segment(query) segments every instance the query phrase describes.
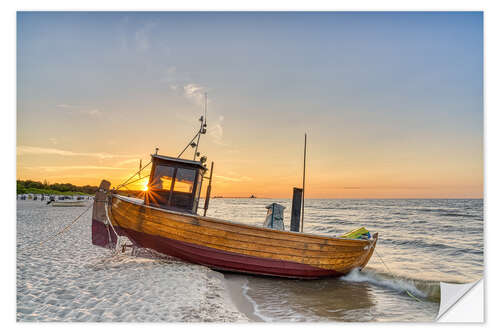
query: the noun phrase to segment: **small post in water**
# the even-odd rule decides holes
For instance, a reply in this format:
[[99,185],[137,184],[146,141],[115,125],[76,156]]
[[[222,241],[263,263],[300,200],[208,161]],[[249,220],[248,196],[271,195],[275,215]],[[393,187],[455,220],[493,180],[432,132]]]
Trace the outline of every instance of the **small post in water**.
[[307,137],[307,133],[305,133],[304,148],[304,154],[303,173],[303,177],[302,196],[301,223],[301,230],[299,231],[303,232],[304,216],[304,211],[305,191],[305,177],[306,159],[306,155]]
[[204,206],[204,212],[203,216],[206,216],[206,213],[208,209],[210,197],[211,187],[212,177],[214,165],[214,164],[213,160],[211,163],[210,174],[209,183],[207,189]]
[[302,197],[302,190],[303,189],[294,187],[293,190],[292,208],[291,215],[290,231],[299,232],[300,230],[301,207]]

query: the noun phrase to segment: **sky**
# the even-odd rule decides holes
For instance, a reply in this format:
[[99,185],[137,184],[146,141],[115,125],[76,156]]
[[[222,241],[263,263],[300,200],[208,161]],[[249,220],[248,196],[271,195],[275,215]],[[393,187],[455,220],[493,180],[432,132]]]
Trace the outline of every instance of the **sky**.
[[[362,12],[252,13],[186,12],[17,12],[17,179],[96,185],[104,178],[118,185],[138,169],[140,158],[145,165],[156,147],[162,155],[176,156],[196,133],[203,110],[204,92],[208,94],[207,134],[201,137],[199,151],[215,163],[212,195],[290,198],[294,186],[301,187],[304,135],[307,131],[306,198],[483,198],[483,16],[481,12],[418,12],[406,13]],[[193,151],[190,147],[182,157],[193,158]]]

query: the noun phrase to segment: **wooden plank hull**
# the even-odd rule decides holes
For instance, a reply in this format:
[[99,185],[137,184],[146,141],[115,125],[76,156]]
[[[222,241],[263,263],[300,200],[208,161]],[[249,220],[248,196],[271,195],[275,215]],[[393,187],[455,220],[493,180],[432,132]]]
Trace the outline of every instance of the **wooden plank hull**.
[[[205,217],[180,213],[147,206],[119,196],[114,195],[105,207],[109,221],[117,233],[128,237],[135,245],[147,248],[191,262],[207,266],[215,269],[247,273],[298,278],[314,278],[344,275],[357,266],[361,268],[366,265],[372,254],[378,238],[376,234],[369,240],[354,240],[262,228]],[[107,231],[106,221],[93,218],[93,229],[100,232],[95,237],[94,244],[106,247],[106,236],[113,242]]]

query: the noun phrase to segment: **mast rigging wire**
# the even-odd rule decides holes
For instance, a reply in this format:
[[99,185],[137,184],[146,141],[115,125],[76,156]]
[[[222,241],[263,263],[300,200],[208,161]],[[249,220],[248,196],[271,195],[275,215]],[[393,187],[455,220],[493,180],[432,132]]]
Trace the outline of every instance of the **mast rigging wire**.
[[123,185],[124,184],[125,184],[134,177],[148,166],[149,166],[150,163],[151,165],[151,161],[148,163],[138,171],[136,172],[130,177],[116,188],[117,189],[121,188]]
[[200,132],[198,131],[196,135],[191,139],[187,145],[181,152],[177,157],[178,158],[182,157],[181,156],[185,151],[191,144],[199,134]]
[[123,184],[120,186],[126,187],[126,186],[136,182],[145,178],[149,177],[150,176],[148,173],[148,175],[141,177],[135,180],[133,180],[125,184]]
[[[196,155],[197,157],[199,143],[201,135],[202,134],[206,134],[207,130],[206,131],[207,123],[206,125],[207,104],[207,93],[205,93],[205,101],[204,112],[204,116],[201,116],[199,120],[201,122],[200,127],[200,128],[193,138],[179,154],[176,158],[180,158],[182,155],[190,145],[194,145],[191,147],[196,147],[195,149],[194,156],[193,160],[196,160]],[[194,143],[194,140],[198,137],[197,141],[198,142]]]

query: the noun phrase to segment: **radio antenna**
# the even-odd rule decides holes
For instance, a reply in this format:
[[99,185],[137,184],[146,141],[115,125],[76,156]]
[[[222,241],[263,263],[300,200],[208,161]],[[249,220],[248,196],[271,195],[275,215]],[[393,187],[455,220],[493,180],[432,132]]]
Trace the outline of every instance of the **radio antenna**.
[[301,232],[303,232],[304,220],[304,211],[305,191],[305,184],[306,164],[306,157],[307,137],[307,133],[305,133],[304,140],[304,152],[303,171],[303,179],[302,190],[302,205],[301,224]]
[[199,119],[201,123],[199,132],[198,132],[194,155],[193,160],[197,160],[196,159],[198,152],[199,143],[201,134],[205,134],[207,125],[206,124],[207,102],[207,93],[205,93],[205,98],[204,115]]
[[205,93],[205,98],[204,115],[203,115],[199,118],[200,124],[200,128],[193,138],[179,154],[177,157],[179,159],[189,146],[196,149],[195,150],[193,160],[196,160],[196,157],[199,156],[198,149],[201,134],[206,134],[207,130],[206,116],[207,112],[207,93]]
[[207,94],[205,91],[205,100],[204,117],[204,132],[203,134],[207,133],[206,132],[206,128],[207,114]]

